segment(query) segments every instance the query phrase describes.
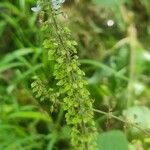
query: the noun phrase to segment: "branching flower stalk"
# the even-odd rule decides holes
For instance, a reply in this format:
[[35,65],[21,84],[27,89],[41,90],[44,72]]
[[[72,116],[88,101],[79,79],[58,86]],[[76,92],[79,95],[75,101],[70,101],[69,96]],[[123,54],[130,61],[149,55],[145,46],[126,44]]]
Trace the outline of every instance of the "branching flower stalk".
[[[44,100],[44,98],[48,99],[54,104],[58,102],[58,99],[61,104],[65,112],[65,116],[67,124],[71,126],[71,142],[75,149],[80,150],[96,150],[95,140],[96,134],[95,123],[93,119],[93,112],[92,105],[93,101],[90,99],[88,90],[86,88],[87,83],[84,78],[84,72],[79,68],[80,64],[78,60],[77,51],[75,47],[77,44],[72,38],[70,30],[61,23],[57,18],[60,7],[57,5],[61,5],[64,1],[44,0],[38,0],[38,9],[40,5],[40,7],[42,14],[44,11],[46,18],[42,25],[42,31],[44,32],[45,38],[43,44],[44,48],[48,51],[48,55],[49,61],[54,63],[54,68],[53,75],[56,81],[57,89],[51,89],[45,90],[43,83],[37,78],[32,84],[33,91],[38,96],[35,96],[41,100]],[[43,87],[44,91],[39,93],[38,89],[39,85]],[[51,112],[54,108],[54,105],[51,106]]]

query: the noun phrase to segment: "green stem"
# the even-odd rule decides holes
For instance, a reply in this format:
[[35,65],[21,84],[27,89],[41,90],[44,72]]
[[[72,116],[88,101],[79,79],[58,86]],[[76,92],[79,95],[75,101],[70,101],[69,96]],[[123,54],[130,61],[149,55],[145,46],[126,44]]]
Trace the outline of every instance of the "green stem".
[[148,132],[143,129],[134,123],[131,123],[125,120],[125,121],[121,118],[114,115],[113,115],[112,111],[111,113],[109,112],[110,113],[102,111],[97,109],[93,109],[93,111],[104,115],[109,116],[109,118],[113,118],[119,121],[129,125],[132,126],[133,126],[145,134],[145,135],[150,136],[150,132]]
[[129,78],[128,87],[128,100],[127,107],[131,107],[129,106],[133,105],[134,95],[133,86],[135,78],[135,51],[136,35],[136,30],[134,24],[130,24],[128,29],[129,41],[129,59],[128,74]]

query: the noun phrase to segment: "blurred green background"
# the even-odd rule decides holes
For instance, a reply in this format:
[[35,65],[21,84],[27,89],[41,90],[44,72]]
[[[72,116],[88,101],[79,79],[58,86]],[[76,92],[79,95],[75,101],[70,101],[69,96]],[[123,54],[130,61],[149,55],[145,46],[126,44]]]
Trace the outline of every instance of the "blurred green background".
[[[150,0],[67,0],[61,10],[68,15],[67,19],[60,15],[59,19],[70,27],[73,37],[78,43],[77,49],[81,64],[81,68],[85,71],[89,85],[88,86],[91,96],[95,100],[93,108],[106,112],[106,115],[95,113],[95,119],[98,132],[99,133],[97,142],[100,150],[112,150],[112,146],[116,145],[113,150],[150,150]],[[69,128],[65,123],[64,115],[61,109],[57,114],[48,115],[44,110],[50,108],[46,104],[40,103],[34,97],[31,90],[32,77],[37,74],[44,78],[49,78],[49,68],[51,64],[48,64],[46,54],[42,47],[42,42],[43,38],[38,20],[39,16],[31,11],[31,7],[35,6],[36,0],[1,0],[0,3],[0,150],[71,150]],[[124,122],[117,120],[111,115],[112,113],[123,119]],[[139,129],[128,124],[135,124],[141,129]],[[53,82],[52,77],[49,82]]]

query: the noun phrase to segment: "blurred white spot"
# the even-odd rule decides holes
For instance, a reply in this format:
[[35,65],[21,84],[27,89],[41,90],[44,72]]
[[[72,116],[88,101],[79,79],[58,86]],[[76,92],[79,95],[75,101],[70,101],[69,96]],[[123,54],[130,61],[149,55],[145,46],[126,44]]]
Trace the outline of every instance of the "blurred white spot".
[[143,56],[146,61],[150,61],[150,53],[146,51],[144,51],[143,54]]
[[110,27],[114,25],[114,21],[110,19],[108,20],[107,21],[107,25]]
[[37,7],[33,7],[30,9],[34,12],[39,12],[41,10],[41,6],[39,5],[35,6]]
[[134,86],[133,84],[135,93],[137,95],[141,94],[144,90],[144,85],[138,82],[136,82],[135,84],[134,82]]

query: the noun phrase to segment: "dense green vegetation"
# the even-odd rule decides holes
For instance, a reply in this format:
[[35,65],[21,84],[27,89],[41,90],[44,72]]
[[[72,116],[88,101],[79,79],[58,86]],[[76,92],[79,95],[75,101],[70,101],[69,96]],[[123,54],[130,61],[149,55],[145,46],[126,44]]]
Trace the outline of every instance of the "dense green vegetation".
[[[90,127],[92,123],[92,117],[94,111],[94,119],[97,130],[97,137],[95,141],[99,150],[150,150],[150,66],[150,0],[66,0],[61,9],[62,13],[57,14],[56,20],[61,30],[58,30],[50,25],[48,30],[45,33],[42,28],[44,21],[52,17],[50,14],[36,13],[30,10],[36,5],[36,0],[1,0],[0,3],[0,150],[56,150],[87,149],[86,143],[83,147],[78,143],[88,142],[95,137],[95,132]],[[61,84],[69,84],[71,78],[63,69],[71,71],[70,66],[67,66],[62,60],[62,56],[54,50],[48,57],[48,49],[57,45],[56,32],[60,34],[64,42],[65,49],[61,48],[64,46],[54,47],[57,49],[61,49],[61,53],[76,53],[79,57],[76,63],[77,56],[71,58],[70,63],[74,60],[77,71],[73,70],[77,79],[73,83],[71,87],[67,93]],[[78,133],[79,128],[75,127],[80,124],[80,120],[88,120],[85,126],[87,133],[82,131]],[[73,112],[70,107],[77,105],[82,112],[79,116],[77,111]],[[57,82],[62,74],[66,75],[66,80],[62,82]],[[77,97],[81,99],[80,106],[74,102]],[[86,110],[90,108],[93,101],[93,109],[88,114]],[[72,91],[72,86],[76,89],[72,95],[68,94]],[[85,77],[82,76],[81,68],[85,73]],[[59,64],[64,63],[63,67],[59,68]],[[89,83],[85,88],[85,80]],[[90,142],[91,148],[88,149],[95,149]],[[50,39],[55,42],[48,43]],[[68,117],[64,116],[68,111]],[[35,85],[39,88],[34,89]],[[89,89],[90,96],[87,94]],[[79,61],[81,65],[78,68]]]

